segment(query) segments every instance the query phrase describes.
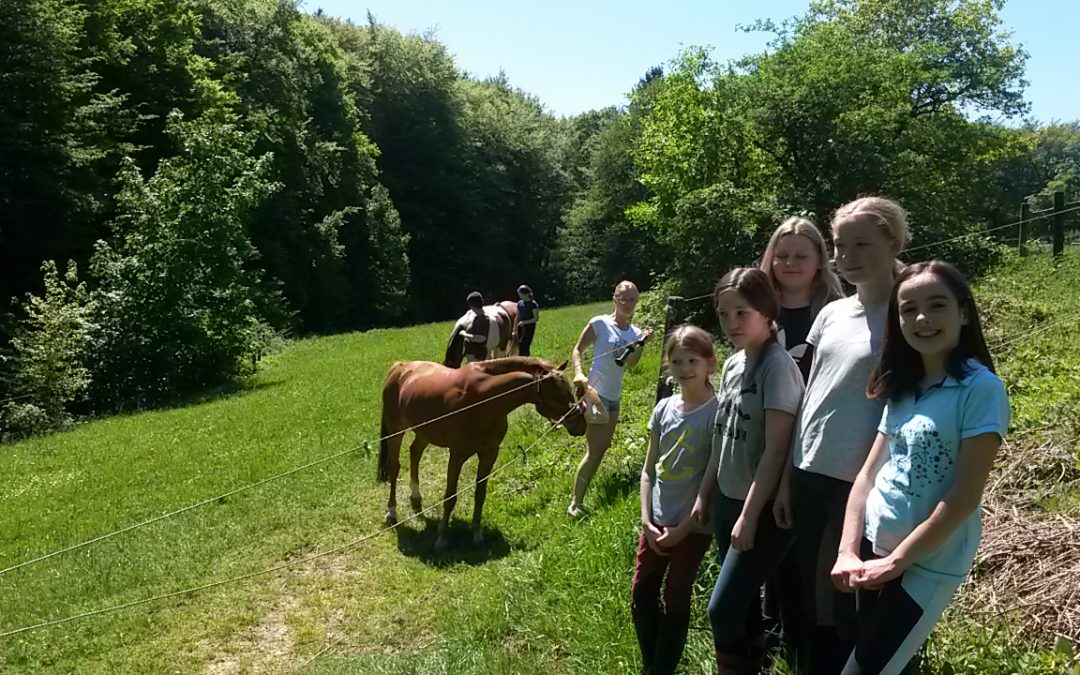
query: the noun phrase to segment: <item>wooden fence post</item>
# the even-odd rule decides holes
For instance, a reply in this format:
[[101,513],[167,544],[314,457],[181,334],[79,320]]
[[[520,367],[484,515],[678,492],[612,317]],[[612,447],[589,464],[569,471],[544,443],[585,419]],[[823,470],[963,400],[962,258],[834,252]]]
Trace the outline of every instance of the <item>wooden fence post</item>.
[[678,324],[679,307],[683,299],[681,296],[669,296],[666,307],[664,331],[661,337],[660,349],[661,353],[661,362],[659,368],[655,402],[672,395],[674,391],[674,385],[669,376],[667,365],[663,358],[662,351],[668,335],[674,325]]
[[1021,256],[1027,255],[1027,249],[1026,242],[1028,235],[1028,222],[1030,221],[1031,213],[1030,203],[1025,199],[1021,205],[1021,212],[1019,225],[1018,244],[1018,251]]
[[1062,212],[1064,209],[1064,191],[1055,191],[1053,195],[1053,255],[1058,258],[1063,254],[1064,246],[1064,215]]

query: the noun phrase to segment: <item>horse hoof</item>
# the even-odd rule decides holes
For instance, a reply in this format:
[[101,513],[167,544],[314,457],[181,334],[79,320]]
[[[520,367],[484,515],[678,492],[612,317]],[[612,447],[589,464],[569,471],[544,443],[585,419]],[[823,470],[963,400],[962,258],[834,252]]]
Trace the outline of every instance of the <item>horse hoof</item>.
[[446,551],[448,547],[448,543],[446,539],[442,537],[437,539],[434,546],[435,551],[441,553]]
[[385,523],[390,526],[397,524],[396,510],[392,509],[388,510],[385,516]]
[[480,545],[484,543],[484,535],[482,531],[478,530],[473,533],[473,545]]
[[419,513],[422,509],[422,501],[420,497],[410,497],[410,505],[413,511]]

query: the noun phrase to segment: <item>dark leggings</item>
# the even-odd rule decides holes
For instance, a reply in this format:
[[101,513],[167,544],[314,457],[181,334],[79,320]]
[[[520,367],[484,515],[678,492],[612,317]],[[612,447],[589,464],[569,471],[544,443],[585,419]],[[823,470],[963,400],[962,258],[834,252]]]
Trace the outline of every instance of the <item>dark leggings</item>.
[[[902,576],[887,583],[880,591],[859,590],[858,618],[861,626],[860,635],[841,675],[901,675],[913,672],[912,659],[926,639],[955,592],[957,584],[941,582],[916,573],[907,572]],[[861,548],[861,558],[867,560],[878,558],[873,553],[871,543],[864,539]]]
[[535,334],[536,324],[519,324],[520,333],[518,349],[520,356],[531,356],[531,345]]
[[708,607],[708,612],[713,631],[714,643],[718,654],[739,652],[761,636],[762,620],[760,601],[760,589],[765,580],[774,570],[791,545],[792,533],[777,526],[773,517],[771,502],[762,509],[751,550],[738,551],[730,547],[731,531],[743,508],[743,500],[730,499],[718,493],[714,503],[712,516],[718,556],[722,564]]
[[809,632],[804,658],[806,669],[815,675],[834,675],[841,671],[859,633],[853,594],[840,593],[832,584],[830,574],[839,547],[847,501],[852,484],[842,480],[794,468],[792,480],[792,510],[795,522],[796,550],[802,587],[806,622]]

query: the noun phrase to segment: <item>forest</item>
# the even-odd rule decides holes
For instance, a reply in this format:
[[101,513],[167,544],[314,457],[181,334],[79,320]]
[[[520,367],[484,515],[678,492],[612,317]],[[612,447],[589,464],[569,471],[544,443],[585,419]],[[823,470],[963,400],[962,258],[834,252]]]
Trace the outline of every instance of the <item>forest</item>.
[[478,289],[491,299],[511,298],[518,283],[530,283],[544,307],[602,299],[620,278],[673,292],[701,293],[728,267],[752,260],[777,222],[796,213],[826,224],[833,208],[861,194],[886,194],[910,209],[915,246],[978,273],[997,261],[1024,203],[1045,209],[1056,189],[1075,199],[1080,176],[1080,122],[1028,120],[1024,51],[1000,20],[1001,0],[819,0],[801,17],[780,24],[766,19],[742,29],[771,34],[768,49],[732,62],[717,63],[706,48],[689,47],[627,85],[627,103],[568,117],[555,117],[538,98],[512,85],[512,72],[481,80],[461,70],[434,35],[403,34],[370,15],[362,25],[303,9],[291,0],[0,0],[0,428],[14,434],[53,428],[77,416],[166,404],[236,382],[257,367],[258,357],[284,338],[447,319],[463,312],[465,293]]

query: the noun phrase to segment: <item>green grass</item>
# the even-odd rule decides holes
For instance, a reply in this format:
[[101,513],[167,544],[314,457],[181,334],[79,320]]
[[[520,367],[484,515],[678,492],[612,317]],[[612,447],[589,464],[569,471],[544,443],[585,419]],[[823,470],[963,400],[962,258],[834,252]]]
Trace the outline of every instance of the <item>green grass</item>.
[[[184,596],[0,639],[0,671],[265,671],[410,673],[527,672],[635,672],[636,646],[629,618],[629,589],[637,531],[637,482],[659,357],[655,345],[627,380],[623,423],[587,499],[593,514],[580,524],[564,517],[572,476],[584,444],[559,430],[546,436],[524,461],[520,452],[542,433],[545,423],[530,407],[515,413],[498,463],[512,463],[493,479],[485,512],[488,543],[478,549],[469,543],[470,490],[457,501],[450,551],[442,557],[433,553],[435,514],[341,552],[278,572]],[[379,386],[388,365],[399,358],[440,358],[449,323],[299,341],[266,360],[242,392],[205,403],[90,422],[65,432],[0,447],[0,569],[352,447],[358,450],[336,460],[110,540],[0,576],[0,632],[263,569],[347,544],[382,527],[387,487],[374,481],[377,447],[362,447],[379,435]],[[1012,396],[1015,432],[1035,430],[1076,447],[1080,425],[1060,415],[1080,408],[1080,320],[1011,344],[996,355]],[[979,283],[978,294],[992,344],[1080,311],[1080,256],[1072,249],[1066,262],[1054,269],[1046,256],[1007,263]],[[950,615],[929,645],[926,672],[1057,672],[1061,662],[1043,647],[1000,629],[991,632],[967,618]],[[534,352],[560,361],[566,357],[584,321],[604,305],[545,310]],[[715,571],[710,560],[702,575],[686,662],[688,672],[711,672],[710,640],[702,604]],[[431,447],[424,458],[422,483],[426,505],[442,498],[446,451]],[[462,485],[473,481],[476,461],[467,463]],[[1077,497],[1066,493],[1054,507],[1067,508]]]

